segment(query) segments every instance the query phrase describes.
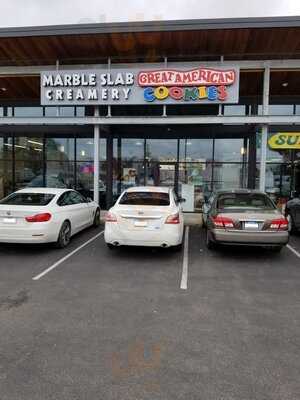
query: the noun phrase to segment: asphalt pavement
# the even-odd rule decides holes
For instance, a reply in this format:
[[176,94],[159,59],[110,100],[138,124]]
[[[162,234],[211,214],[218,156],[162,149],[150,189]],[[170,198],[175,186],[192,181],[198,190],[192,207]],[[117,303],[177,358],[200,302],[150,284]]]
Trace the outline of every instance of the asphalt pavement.
[[[69,248],[62,250],[47,246],[0,245],[0,400],[146,400],[150,399],[229,400],[300,400],[300,258],[287,247],[278,255],[258,248],[228,248],[212,251],[206,250],[203,231],[195,226],[189,229],[188,248],[180,253],[165,249],[123,248],[111,251],[106,248],[102,235],[87,243],[103,230],[88,229],[74,238]],[[291,237],[290,245],[300,253],[300,236]],[[187,289],[180,289],[184,266],[186,265]],[[58,265],[37,280],[32,279],[55,265]]]

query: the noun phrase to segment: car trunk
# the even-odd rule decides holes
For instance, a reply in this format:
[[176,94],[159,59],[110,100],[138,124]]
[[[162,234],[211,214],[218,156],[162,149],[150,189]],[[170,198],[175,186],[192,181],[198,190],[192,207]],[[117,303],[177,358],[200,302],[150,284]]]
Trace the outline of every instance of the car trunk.
[[171,213],[170,207],[166,206],[133,206],[119,205],[116,213],[118,221],[119,228],[123,230],[157,230],[161,229],[166,219]]
[[26,206],[14,205],[7,205],[3,204],[5,205],[0,205],[0,227],[4,228],[5,227],[12,227],[17,226],[15,227],[23,226],[27,224],[25,218],[42,212],[47,212],[41,210],[41,207]]
[[225,229],[230,230],[235,229],[233,230],[252,231],[250,232],[257,231],[267,230],[270,226],[271,221],[280,218],[281,214],[276,210],[248,210],[219,210],[218,217],[230,218],[233,222],[234,227],[229,227]]

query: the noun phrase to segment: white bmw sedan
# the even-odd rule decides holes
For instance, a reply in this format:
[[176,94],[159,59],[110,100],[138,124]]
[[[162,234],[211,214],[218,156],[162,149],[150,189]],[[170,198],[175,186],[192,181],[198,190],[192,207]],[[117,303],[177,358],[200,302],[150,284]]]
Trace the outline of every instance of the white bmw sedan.
[[89,226],[93,225],[98,226],[100,223],[100,209],[98,205],[89,199],[84,198],[81,194],[73,190],[66,189],[38,188],[26,188],[18,191],[1,200],[0,201],[0,242],[13,243],[46,243],[55,242],[59,248],[65,247],[70,243],[71,236]]
[[116,203],[108,212],[105,219],[105,241],[110,249],[120,245],[141,246],[168,247],[173,247],[180,250],[182,244],[184,225],[181,203],[182,199],[178,199],[173,189],[162,187],[133,187],[124,191],[119,198]]

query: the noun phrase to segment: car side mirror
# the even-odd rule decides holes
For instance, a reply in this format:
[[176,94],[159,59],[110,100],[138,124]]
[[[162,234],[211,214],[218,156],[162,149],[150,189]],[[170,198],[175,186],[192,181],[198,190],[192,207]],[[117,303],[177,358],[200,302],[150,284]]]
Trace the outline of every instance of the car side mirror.
[[87,203],[89,203],[93,201],[90,197],[87,197],[86,199]]
[[179,197],[178,200],[179,203],[183,203],[186,202],[186,199],[181,197]]

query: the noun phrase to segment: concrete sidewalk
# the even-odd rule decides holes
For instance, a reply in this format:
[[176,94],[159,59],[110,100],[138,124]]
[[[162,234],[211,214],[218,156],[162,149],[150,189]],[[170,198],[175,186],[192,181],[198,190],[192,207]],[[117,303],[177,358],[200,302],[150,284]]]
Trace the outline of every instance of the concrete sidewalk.
[[[193,226],[197,225],[202,226],[202,214],[200,213],[184,213],[184,215],[185,225],[189,226]],[[101,210],[101,221],[104,222],[105,214],[108,212],[105,210]]]

